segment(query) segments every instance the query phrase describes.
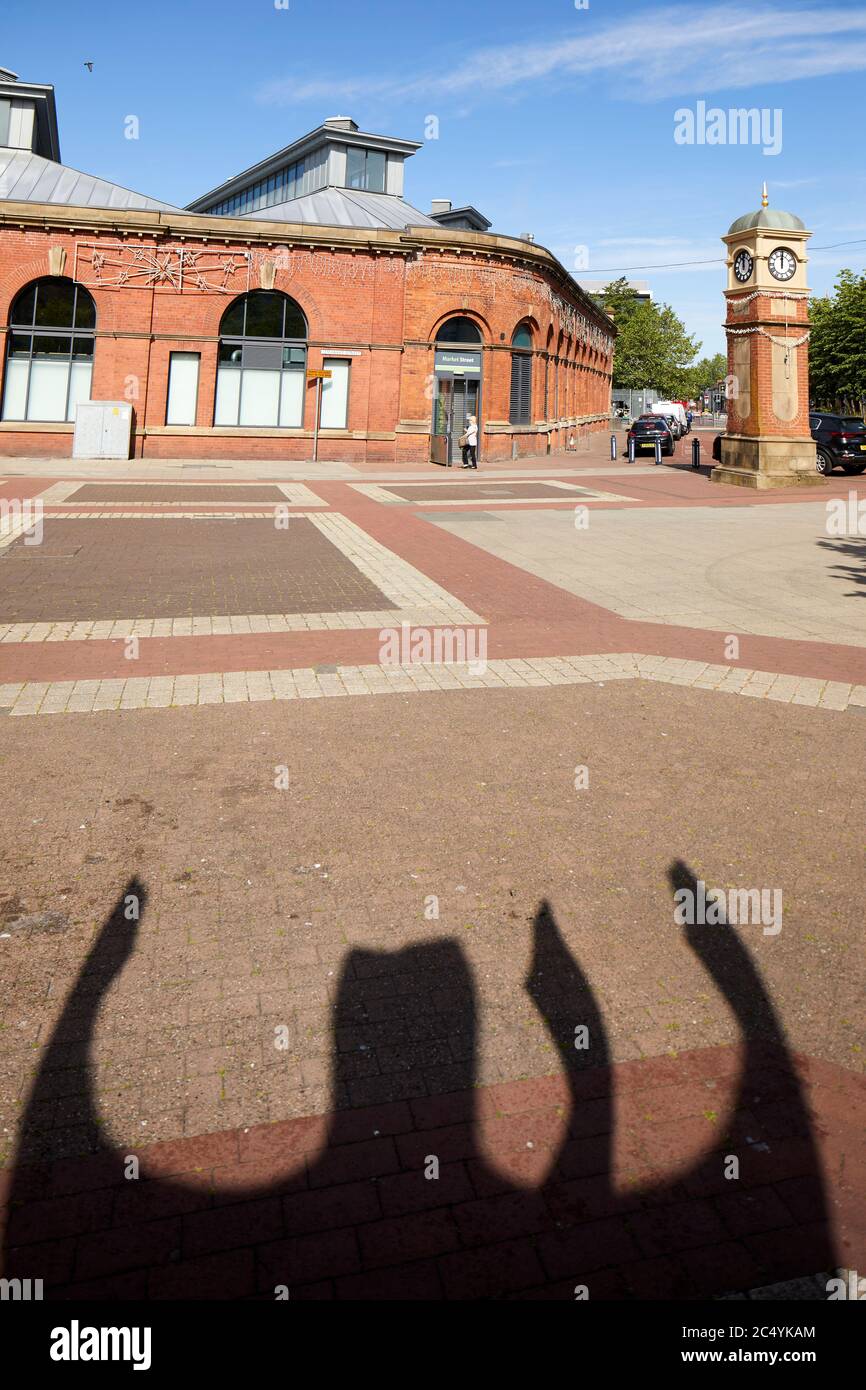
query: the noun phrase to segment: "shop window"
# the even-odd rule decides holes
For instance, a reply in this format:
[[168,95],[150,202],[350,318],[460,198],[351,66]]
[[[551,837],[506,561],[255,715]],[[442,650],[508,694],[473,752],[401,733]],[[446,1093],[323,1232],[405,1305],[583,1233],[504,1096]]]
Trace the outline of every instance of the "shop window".
[[171,352],[169,359],[169,367],[166,421],[166,425],[195,426],[198,392],[200,354],[189,352]]
[[214,420],[216,426],[279,427],[299,427],[303,424],[307,349],[307,323],[299,306],[286,295],[275,291],[253,291],[235,301],[226,311],[221,321]]
[[21,291],[11,305],[2,411],[3,420],[40,421],[74,421],[76,404],[90,399],[96,323],[95,303],[87,290],[73,281],[57,277],[46,277],[30,284]]
[[323,380],[320,426],[324,429],[347,429],[350,364],[348,359],[325,357],[323,361],[323,368],[331,372],[331,378]]

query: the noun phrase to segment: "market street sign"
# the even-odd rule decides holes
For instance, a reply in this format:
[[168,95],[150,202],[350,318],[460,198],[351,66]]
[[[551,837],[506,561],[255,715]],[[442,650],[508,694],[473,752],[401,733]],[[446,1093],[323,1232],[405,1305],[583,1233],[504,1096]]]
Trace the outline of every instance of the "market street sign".
[[434,360],[434,369],[462,373],[481,373],[481,364],[482,356],[481,352],[444,350],[436,350]]

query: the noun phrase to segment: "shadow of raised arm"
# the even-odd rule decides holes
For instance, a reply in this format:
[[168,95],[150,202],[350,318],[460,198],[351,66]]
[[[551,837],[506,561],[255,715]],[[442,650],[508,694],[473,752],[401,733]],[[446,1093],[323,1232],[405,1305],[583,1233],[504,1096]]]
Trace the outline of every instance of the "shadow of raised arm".
[[[609,1069],[610,1057],[606,1029],[591,986],[563,939],[549,903],[543,899],[536,913],[533,925],[533,956],[524,987],[542,1018],[557,1049],[570,1094],[571,1106],[568,1122],[570,1127],[574,1112],[583,1097],[576,1078],[589,1069]],[[550,1172],[553,1178],[563,1148],[568,1141],[567,1136],[557,1154]],[[598,1125],[598,1132],[610,1137],[612,1125]],[[611,1107],[610,1088],[606,1086],[607,1104]],[[577,1032],[582,1029],[587,1030],[582,1037]],[[609,1161],[603,1168],[609,1173]]]
[[[16,1163],[28,1161],[30,1149],[35,1146],[35,1117],[43,1113],[47,1102],[55,1097],[54,1087],[57,1070],[63,1069],[76,1083],[67,1093],[77,1096],[84,1108],[83,1126],[86,1134],[86,1148],[93,1152],[112,1148],[106,1141],[94,1098],[90,1064],[91,1047],[104,997],[115,979],[123,970],[133,952],[139,928],[147,903],[147,888],[134,874],[127,882],[100,928],[75,981],[40,1061],[39,1070],[22,1118]],[[48,1152],[40,1154],[50,1162],[54,1157],[49,1139]]]

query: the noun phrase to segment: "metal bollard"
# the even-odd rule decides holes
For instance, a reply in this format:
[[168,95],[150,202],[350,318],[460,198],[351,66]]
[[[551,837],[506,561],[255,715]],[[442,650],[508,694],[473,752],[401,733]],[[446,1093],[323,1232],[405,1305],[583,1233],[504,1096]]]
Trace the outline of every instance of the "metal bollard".
[[696,436],[692,441],[692,468],[696,470],[700,467],[700,441]]
[[612,433],[610,437],[610,454],[611,460],[617,460],[617,440],[616,435]]
[[635,441],[634,437],[629,437],[628,442],[628,460],[632,465],[635,461]]
[[657,436],[654,442],[655,464],[660,465],[662,461],[661,439]]

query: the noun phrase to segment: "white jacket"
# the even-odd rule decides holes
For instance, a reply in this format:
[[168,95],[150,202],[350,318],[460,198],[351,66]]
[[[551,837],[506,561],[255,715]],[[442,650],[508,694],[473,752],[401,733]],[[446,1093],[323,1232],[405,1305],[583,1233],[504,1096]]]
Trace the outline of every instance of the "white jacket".
[[468,446],[477,446],[478,432],[477,423],[467,422],[465,429],[465,434]]

